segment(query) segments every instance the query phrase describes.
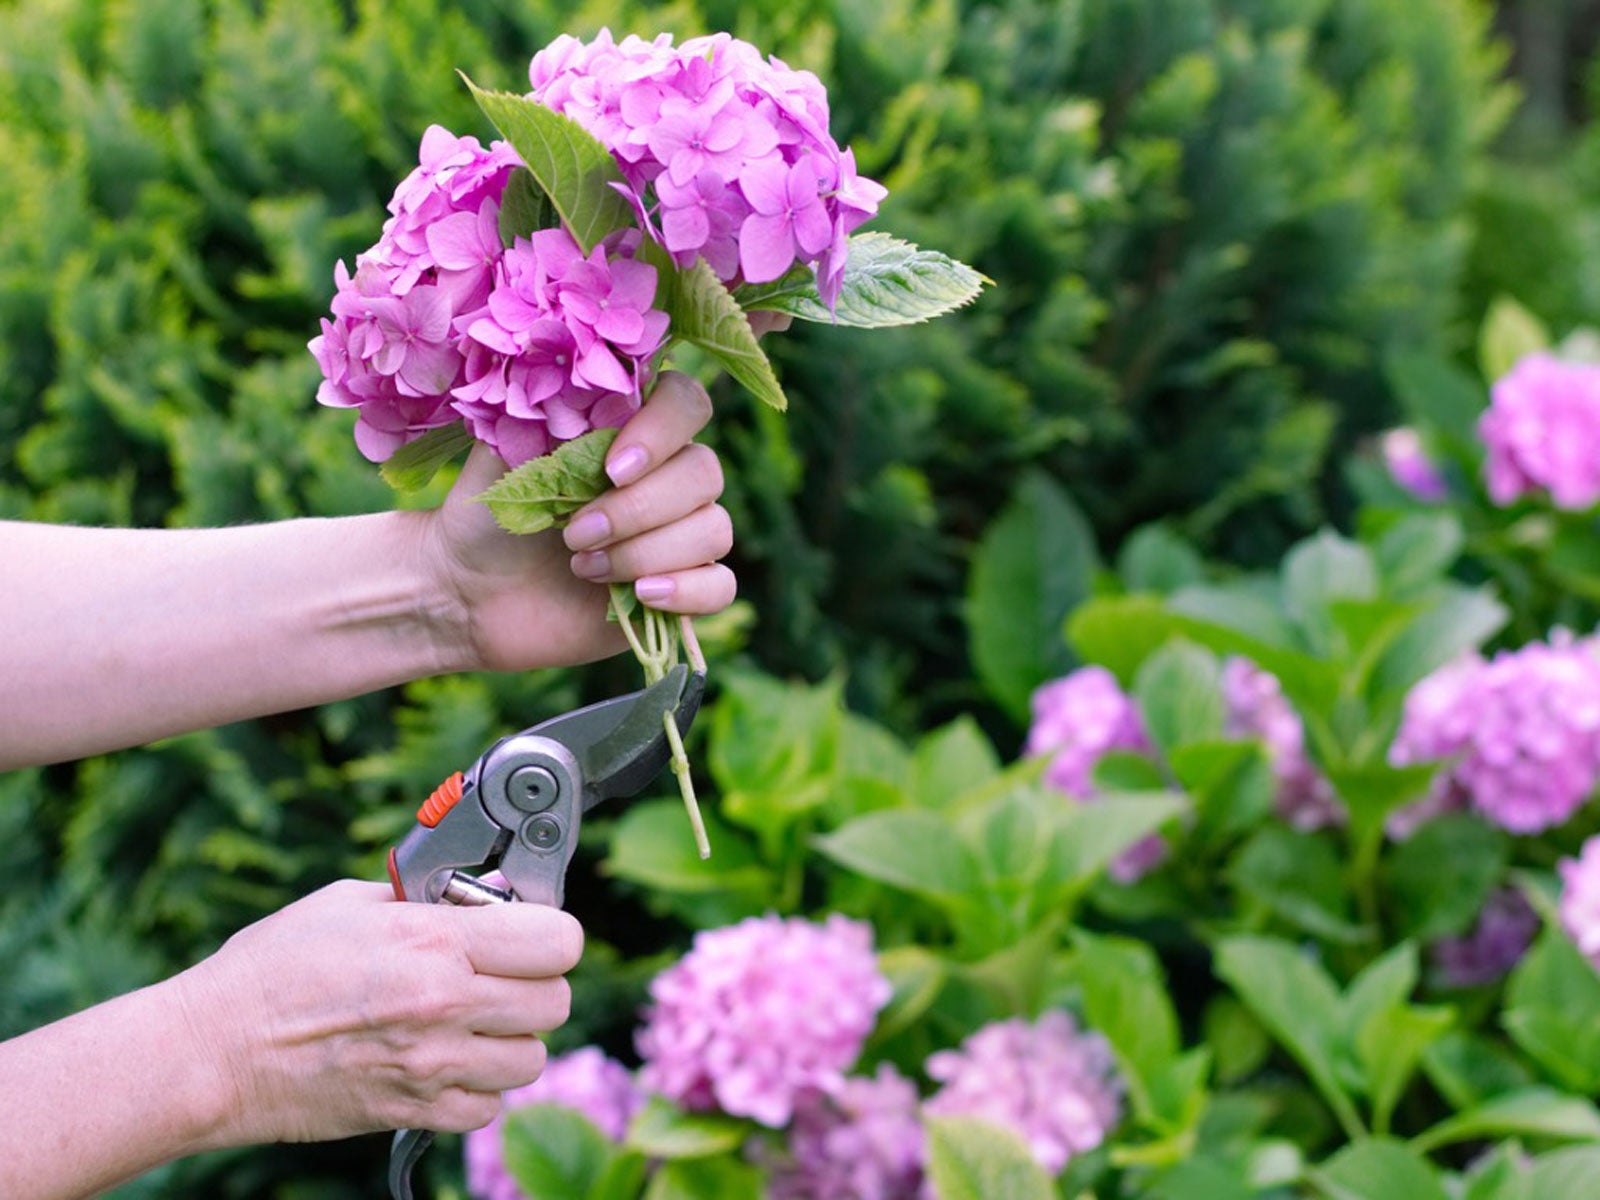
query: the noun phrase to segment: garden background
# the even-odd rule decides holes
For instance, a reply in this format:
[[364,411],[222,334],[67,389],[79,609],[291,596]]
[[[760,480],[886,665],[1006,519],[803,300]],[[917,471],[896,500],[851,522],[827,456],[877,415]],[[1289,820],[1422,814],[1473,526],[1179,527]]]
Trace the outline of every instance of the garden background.
[[[1414,685],[1463,654],[1582,655],[1600,610],[1597,497],[1491,496],[1478,420],[1498,379],[1545,346],[1587,370],[1600,320],[1600,137],[1595,5],[1540,0],[1493,6],[1469,0],[682,0],[674,2],[9,0],[0,24],[0,517],[86,523],[203,525],[435,503],[448,480],[398,500],[351,443],[348,415],[317,409],[309,340],[331,297],[333,265],[370,245],[427,124],[490,136],[458,75],[520,91],[530,54],[558,34],[730,31],[819,74],[832,93],[835,134],[890,194],[873,226],[973,263],[995,286],[955,317],[883,334],[807,325],[768,342],[792,405],[780,416],[719,382],[711,437],[727,467],[743,604],[705,626],[714,689],[693,741],[715,854],[700,865],[666,786],[588,830],[567,894],[591,936],[558,1052],[594,1043],[629,1066],[646,986],[707,931],[762,914],[869,921],[891,997],[861,1051],[858,1074],[886,1065],[931,1094],[927,1058],[996,1023],[1071,1013],[1082,1093],[1115,1096],[1115,1120],[1062,1166],[948,1116],[927,1125],[943,1196],[1565,1198],[1600,1168],[1600,979],[1563,927],[1561,863],[1600,825],[1591,805],[1521,827],[1458,778],[1452,811],[1397,824],[1481,732],[1393,752]],[[501,734],[637,683],[625,660],[580,671],[448,678],[0,780],[0,1037],[181,969],[253,919],[342,874],[373,878],[422,797]],[[568,1164],[523,1159],[525,1178],[607,1178],[616,1195],[742,1197],[784,1172],[786,1134],[733,1115],[659,1109],[623,1146],[534,1109],[520,1136],[581,1147]],[[175,1164],[118,1195],[319,1200],[382,1194],[386,1139],[236,1152]],[[1101,687],[1052,732],[1029,696],[1072,673]],[[1600,757],[1555,711],[1549,733],[1591,789]],[[427,1162],[430,1188],[462,1194],[460,1157],[450,1141]],[[1421,452],[1439,477],[1402,487],[1383,449]],[[1286,801],[1288,742],[1322,815]],[[1084,743],[1082,730],[1115,718],[1138,732]],[[1084,1066],[1090,1030],[1110,1052],[1108,1071]],[[1243,660],[1253,673],[1256,718],[1237,699]]]

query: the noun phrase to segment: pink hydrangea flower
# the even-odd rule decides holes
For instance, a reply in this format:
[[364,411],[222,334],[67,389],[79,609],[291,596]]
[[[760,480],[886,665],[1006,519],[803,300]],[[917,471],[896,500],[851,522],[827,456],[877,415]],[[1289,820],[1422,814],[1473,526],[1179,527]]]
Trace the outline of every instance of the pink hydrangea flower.
[[816,269],[820,294],[830,306],[837,299],[849,233],[875,214],[886,189],[857,173],[853,156],[832,139],[826,91],[813,73],[795,70],[726,33],[692,39],[675,48],[665,34],[649,42],[632,35],[618,42],[605,29],[590,43],[563,36],[535,56],[529,70],[532,97],[578,122],[612,151],[628,183],[634,205],[681,266],[700,256],[728,283],[775,281],[797,264]]
[[1444,500],[1449,496],[1448,483],[1436,464],[1429,458],[1417,430],[1409,428],[1397,428],[1384,433],[1379,440],[1379,450],[1388,472],[1396,484],[1416,498],[1434,504]]
[[[1031,696],[1032,720],[1024,748],[1027,755],[1050,755],[1044,778],[1047,784],[1082,802],[1093,802],[1098,794],[1092,780],[1095,767],[1106,754],[1115,751],[1150,753],[1153,749],[1136,706],[1106,668],[1089,665],[1039,687]],[[1159,835],[1151,834],[1124,851],[1110,867],[1112,877],[1124,883],[1137,880],[1164,860],[1168,846]]]
[[1523,957],[1540,927],[1539,918],[1521,891],[1511,886],[1492,892],[1471,931],[1459,936],[1441,939],[1430,946],[1430,957],[1443,982],[1453,988],[1470,988],[1492,983],[1506,975]]
[[1486,470],[1488,492],[1496,504],[1507,505],[1528,493],[1546,489],[1555,507],[1572,510],[1588,509],[1600,499],[1600,365],[1564,361],[1546,353],[1527,356],[1492,387],[1491,404],[1479,421],[1479,432],[1488,450]]
[[1229,657],[1222,666],[1221,687],[1226,708],[1226,731],[1233,737],[1259,738],[1265,747],[1276,784],[1274,805],[1279,816],[1296,829],[1311,830],[1342,823],[1346,815],[1329,781],[1316,768],[1305,751],[1304,726],[1283,693],[1278,679],[1243,657]]
[[788,1121],[799,1098],[809,1090],[835,1088],[856,1058],[892,990],[877,966],[871,926],[833,913],[823,924],[768,916],[698,933],[688,954],[653,980],[645,1023],[637,1035],[643,1086],[691,1109],[720,1109],[777,1129]]
[[1100,1033],[1081,1031],[1069,1013],[1050,1009],[1032,1024],[1019,1018],[988,1025],[966,1039],[958,1050],[937,1052],[927,1059],[927,1074],[944,1085],[923,1105],[929,1115],[968,1115],[1017,1132],[1028,1145],[1037,1163],[1054,1175],[1074,1156],[1092,1150],[1102,1143],[1120,1119],[1123,1086],[1116,1071],[1111,1047]]
[[925,1136],[920,1116],[920,1099],[915,1085],[886,1063],[872,1076],[851,1076],[827,1091],[809,1091],[798,1099],[788,1134],[786,1154],[781,1157],[769,1153],[758,1155],[770,1173],[768,1194],[771,1200],[918,1200],[922,1193]]
[[539,1079],[526,1086],[502,1094],[502,1114],[487,1126],[465,1134],[464,1149],[467,1188],[477,1200],[529,1200],[506,1171],[503,1154],[503,1131],[505,1115],[527,1105],[541,1103],[561,1105],[578,1111],[613,1141],[621,1142],[633,1117],[644,1101],[628,1069],[592,1045],[551,1057]]
[[1557,863],[1562,885],[1558,908],[1560,924],[1582,954],[1600,969],[1600,835],[1585,840],[1576,859],[1566,858]]
[[1510,832],[1533,833],[1565,822],[1600,781],[1600,661],[1589,644],[1558,630],[1548,643],[1534,643],[1484,659],[1467,655],[1418,682],[1407,697],[1401,727],[1388,752],[1396,766],[1447,759],[1425,802],[1431,812],[1469,805]]

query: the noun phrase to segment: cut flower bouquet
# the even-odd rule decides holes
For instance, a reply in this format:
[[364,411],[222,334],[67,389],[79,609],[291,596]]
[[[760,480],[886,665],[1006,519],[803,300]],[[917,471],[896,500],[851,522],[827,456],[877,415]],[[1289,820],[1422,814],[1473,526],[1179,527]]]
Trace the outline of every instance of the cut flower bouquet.
[[[469,88],[502,137],[488,145],[433,125],[422,139],[418,166],[396,189],[379,242],[357,258],[354,273],[339,263],[331,314],[310,346],[322,369],[321,403],[356,409],[356,444],[397,488],[417,488],[475,441],[489,445],[511,469],[478,497],[506,530],[526,534],[557,526],[608,486],[603,460],[616,430],[640,406],[675,345],[692,344],[767,404],[783,410],[787,400],[748,320],[756,311],[864,328],[920,322],[972,301],[987,281],[969,266],[881,233],[855,234],[887,194],[830,135],[828,97],[820,81],[723,32],[674,45],[671,37],[615,39],[605,30],[589,42],[563,35],[533,57],[526,95]],[[701,667],[691,627],[645,607],[636,629],[633,593],[614,585],[611,608],[652,683],[687,653]],[[668,719],[674,762],[702,855],[708,852],[677,730]]]

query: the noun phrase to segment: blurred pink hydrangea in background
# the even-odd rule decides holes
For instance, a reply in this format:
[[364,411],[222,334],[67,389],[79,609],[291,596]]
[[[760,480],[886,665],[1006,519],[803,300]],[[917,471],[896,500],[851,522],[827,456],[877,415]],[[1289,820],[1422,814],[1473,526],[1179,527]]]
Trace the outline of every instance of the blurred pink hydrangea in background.
[[1561,925],[1582,954],[1600,970],[1600,835],[1585,840],[1576,859],[1566,858],[1557,863],[1562,885],[1558,908]]
[[1391,429],[1378,439],[1379,452],[1390,476],[1396,484],[1416,498],[1432,504],[1445,500],[1449,494],[1448,483],[1439,468],[1428,456],[1419,434],[1412,428]]
[[[1036,689],[1031,697],[1032,721],[1024,748],[1025,755],[1050,755],[1044,778],[1046,784],[1081,802],[1093,802],[1099,793],[1092,780],[1095,767],[1106,754],[1117,751],[1148,755],[1153,749],[1137,707],[1106,668],[1087,665]],[[1119,882],[1134,882],[1164,861],[1168,847],[1158,833],[1142,838],[1118,856],[1108,871]]]
[[1600,365],[1566,361],[1543,353],[1525,356],[1492,387],[1491,404],[1479,420],[1479,433],[1487,448],[1486,483],[1492,501],[1507,506],[1528,493],[1546,490],[1556,508],[1582,511],[1600,501]]
[[770,1200],[916,1200],[922,1195],[925,1142],[917,1087],[888,1064],[881,1064],[874,1076],[850,1076],[826,1091],[812,1090],[799,1097],[788,1134],[787,1156],[780,1158],[767,1152],[759,1158],[770,1171]]
[[1057,1174],[1073,1156],[1097,1148],[1120,1120],[1123,1088],[1109,1043],[1098,1033],[1080,1030],[1070,1013],[1050,1009],[1032,1023],[1018,1018],[986,1025],[963,1041],[959,1049],[935,1052],[927,1061],[927,1074],[943,1085],[923,1106],[928,1115],[975,1117],[1014,1131],[1026,1142],[1036,1160],[1048,1173]]
[[1307,831],[1343,823],[1346,814],[1331,784],[1306,755],[1303,724],[1286,697],[1277,678],[1243,657],[1230,657],[1223,662],[1221,684],[1226,710],[1225,732],[1232,737],[1258,737],[1265,747],[1276,784],[1274,803],[1277,814],[1292,827]]
[[859,1053],[892,989],[874,957],[872,926],[834,913],[821,923],[767,916],[697,933],[689,953],[655,978],[637,1044],[642,1060],[640,1085],[689,1109],[718,1109],[777,1129],[788,1122],[800,1097],[810,1090],[836,1088]]
[[1441,939],[1430,946],[1430,958],[1442,981],[1449,987],[1466,988],[1485,985],[1501,979],[1521,960],[1541,927],[1538,916],[1521,891],[1514,887],[1503,887],[1491,893],[1471,930],[1459,936]]
[[621,1141],[644,1098],[634,1082],[632,1072],[594,1046],[588,1046],[549,1059],[539,1079],[524,1087],[503,1093],[501,1115],[489,1125],[465,1134],[464,1149],[467,1188],[477,1200],[529,1200],[506,1171],[502,1143],[505,1114],[534,1102],[561,1105],[578,1111],[613,1141]]
[[[1398,766],[1446,759],[1420,811],[1428,815],[1468,805],[1512,833],[1534,833],[1565,822],[1589,796],[1600,779],[1600,661],[1592,639],[1580,641],[1558,629],[1547,643],[1533,642],[1486,660],[1476,655],[1464,656],[1421,680],[1407,695],[1402,722],[1388,756]],[[1403,810],[1392,832],[1402,832],[1415,824]]]

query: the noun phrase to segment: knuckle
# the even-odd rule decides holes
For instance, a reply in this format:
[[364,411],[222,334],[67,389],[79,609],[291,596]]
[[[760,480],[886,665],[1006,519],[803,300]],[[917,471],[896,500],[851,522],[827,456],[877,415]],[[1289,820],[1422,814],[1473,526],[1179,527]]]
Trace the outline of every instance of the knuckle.
[[734,530],[731,516],[721,505],[712,504],[708,511],[709,540],[712,560],[720,559],[732,551],[734,541]]
[[704,477],[710,494],[713,498],[721,495],[725,487],[725,477],[720,458],[712,448],[700,443],[691,443],[683,452],[696,472]]
[[426,1127],[448,1133],[465,1133],[488,1126],[501,1112],[501,1101],[498,1094],[474,1092],[458,1087],[453,1087],[443,1092],[429,1108]]
[[572,999],[570,984],[564,977],[555,977],[542,983],[539,1008],[541,1019],[541,1027],[546,1030],[553,1030],[564,1024],[570,1018]]

